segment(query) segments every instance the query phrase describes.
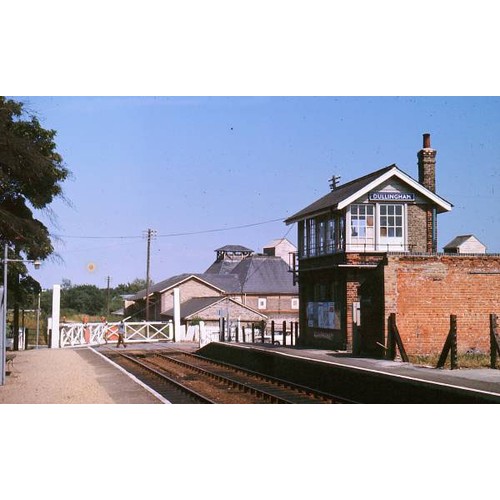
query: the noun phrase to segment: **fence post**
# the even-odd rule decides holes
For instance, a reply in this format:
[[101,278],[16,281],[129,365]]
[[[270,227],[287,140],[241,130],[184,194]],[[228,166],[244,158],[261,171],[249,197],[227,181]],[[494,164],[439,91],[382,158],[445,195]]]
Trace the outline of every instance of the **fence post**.
[[297,345],[297,343],[299,339],[299,323],[297,322],[295,322],[295,344],[293,345]]
[[498,318],[496,314],[490,314],[490,366],[492,369],[496,369],[497,360],[497,356],[500,352],[500,338],[497,332],[498,322]]
[[255,343],[255,325],[256,324],[252,323],[251,331],[252,339],[252,343]]
[[286,321],[283,321],[283,346],[286,346]]
[[458,368],[457,353],[457,319],[456,315],[450,315],[450,329],[437,364],[435,368],[443,368],[445,364],[448,353],[451,351],[450,361],[452,370]]
[[410,362],[406,352],[397,326],[396,317],[396,313],[391,313],[389,317],[389,337],[388,341],[389,345],[389,349],[388,353],[389,359],[394,360],[396,356],[396,345],[399,350],[403,362]]
[[271,322],[271,342],[274,346],[275,330],[275,324],[273,319]]
[[265,341],[264,336],[265,324],[263,320],[261,322],[261,342],[264,343]]
[[394,327],[396,320],[395,312],[389,315],[388,324],[387,355],[387,359],[394,360],[396,356],[396,344],[394,331]]
[[221,342],[225,342],[225,319],[223,316],[221,319]]
[[235,341],[238,342],[239,342],[239,328],[238,323],[235,328]]
[[457,337],[457,320],[456,315],[450,315],[450,327],[452,331],[451,346],[451,369],[453,370],[458,368]]

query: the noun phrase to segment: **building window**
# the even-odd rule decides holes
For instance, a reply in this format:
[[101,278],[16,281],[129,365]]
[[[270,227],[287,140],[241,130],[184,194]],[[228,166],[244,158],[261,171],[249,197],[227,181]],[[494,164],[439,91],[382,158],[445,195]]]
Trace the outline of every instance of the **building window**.
[[343,250],[344,217],[330,215],[307,219],[299,223],[299,253],[300,257],[314,257],[322,255],[332,254]]
[[353,204],[350,208],[350,229],[351,243],[356,244],[374,244],[374,227],[375,223],[374,210],[374,205],[368,204]]
[[258,309],[266,309],[267,307],[267,299],[265,298],[258,298]]
[[402,238],[403,234],[403,205],[380,205],[380,237],[397,238]]
[[316,223],[315,219],[310,219],[306,222],[308,222],[308,255],[311,256],[315,256],[317,255],[316,234]]
[[297,298],[292,298],[291,301],[291,309],[299,310],[299,299]]

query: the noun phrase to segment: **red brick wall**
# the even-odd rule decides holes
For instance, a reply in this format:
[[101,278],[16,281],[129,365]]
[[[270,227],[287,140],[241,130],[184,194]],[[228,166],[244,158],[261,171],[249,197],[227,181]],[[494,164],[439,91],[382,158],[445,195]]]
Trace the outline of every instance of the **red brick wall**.
[[485,274],[489,273],[500,273],[500,256],[446,256],[442,255],[423,257],[399,256],[388,256],[384,274],[385,306],[386,319],[392,312],[396,313],[398,328],[408,354],[421,354],[440,353],[449,330],[450,315],[454,313],[457,317],[458,345],[459,353],[474,348],[486,353],[489,352],[489,313],[500,314],[500,274]]

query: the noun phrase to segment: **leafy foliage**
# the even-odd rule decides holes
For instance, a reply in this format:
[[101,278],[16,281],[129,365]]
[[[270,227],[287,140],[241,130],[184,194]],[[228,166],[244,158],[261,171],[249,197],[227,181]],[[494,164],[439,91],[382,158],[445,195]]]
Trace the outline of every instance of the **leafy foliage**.
[[27,115],[20,103],[0,96],[0,233],[5,241],[13,245],[19,255],[22,251],[28,259],[44,259],[53,251],[48,230],[43,223],[35,219],[32,209],[42,209],[48,206],[56,196],[62,196],[61,184],[67,177],[70,171],[64,166],[62,157],[56,152],[55,131],[44,129],[36,117]]
[[[6,243],[9,247],[8,259],[28,260],[45,259],[54,251],[47,227],[34,216],[33,210],[46,209],[56,196],[62,196],[61,184],[67,177],[70,171],[64,166],[62,157],[56,152],[55,131],[44,129],[36,117],[27,113],[21,103],[0,96],[0,235],[2,246]],[[26,266],[19,261],[8,265],[9,302],[14,305],[23,304],[40,291],[40,286],[34,279],[29,277]]]
[[[61,285],[61,316],[71,317],[72,316],[106,316],[107,308],[108,293],[107,289],[101,289],[93,285],[73,285],[69,279],[63,279]],[[123,308],[123,296],[135,293],[145,288],[146,281],[142,279],[136,279],[130,283],[124,284],[120,284],[116,287],[109,290],[110,312]],[[52,291],[49,290],[41,294],[41,308],[46,314],[50,315],[52,306]]]

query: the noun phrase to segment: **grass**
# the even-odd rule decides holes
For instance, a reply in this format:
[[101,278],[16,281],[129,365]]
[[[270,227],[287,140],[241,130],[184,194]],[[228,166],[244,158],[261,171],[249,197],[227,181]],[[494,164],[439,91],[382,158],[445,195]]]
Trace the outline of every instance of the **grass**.
[[[484,368],[490,368],[490,355],[481,353],[463,353],[457,355],[457,361],[458,367],[463,369]],[[436,354],[432,355],[409,355],[409,362],[415,365],[426,366],[435,368],[439,359],[439,355]],[[450,355],[448,355],[444,368],[449,369],[451,368]],[[497,362],[497,368],[500,364],[500,359]]]

